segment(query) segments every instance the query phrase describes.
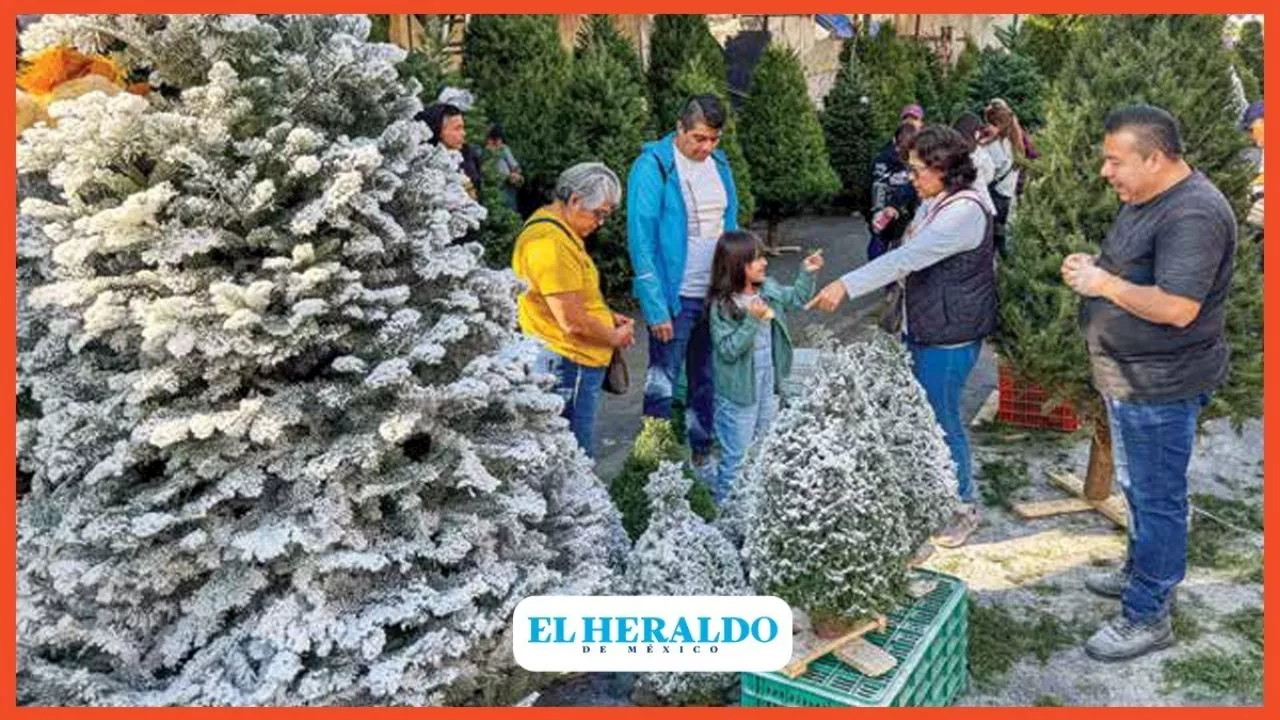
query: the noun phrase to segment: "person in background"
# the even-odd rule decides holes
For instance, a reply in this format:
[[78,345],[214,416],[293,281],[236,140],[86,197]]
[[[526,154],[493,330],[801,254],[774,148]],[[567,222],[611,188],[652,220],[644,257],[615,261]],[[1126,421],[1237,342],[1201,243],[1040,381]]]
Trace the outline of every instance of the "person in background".
[[917,131],[923,128],[925,123],[925,117],[923,108],[918,104],[913,103],[905,106],[900,110],[900,114],[899,123],[905,122],[913,125]]
[[911,180],[910,169],[906,161],[908,147],[918,131],[918,124],[904,120],[898,127],[892,140],[874,158],[872,170],[870,237],[867,249],[867,260],[871,260],[898,246],[920,201]]
[[1094,593],[1120,599],[1122,612],[1104,624],[1084,645],[1090,658],[1109,661],[1131,659],[1175,642],[1171,612],[1175,588],[1186,577],[1189,504],[1187,470],[1197,431],[1199,414],[1228,373],[1230,352],[1226,337],[1227,304],[1234,267],[1237,226],[1232,207],[1213,182],[1186,162],[1177,120],[1166,111],[1146,104],[1117,109],[1104,119],[1101,175],[1112,186],[1122,204],[1097,256],[1077,252],[1066,257],[1060,269],[1064,282],[1081,297],[1080,318],[1091,367],[1092,383],[1104,399],[1112,438],[1115,479],[1124,492],[1129,510],[1127,558],[1122,568],[1086,578],[1085,586]]
[[621,185],[615,173],[602,163],[582,163],[568,168],[558,178],[553,202],[533,213],[516,239],[512,260],[513,273],[528,286],[518,297],[518,322],[523,333],[540,341],[542,348],[534,364],[537,370],[557,377],[553,390],[565,400],[563,412],[575,437],[588,456],[594,457],[594,426],[605,375],[614,350],[631,346],[634,341],[634,320],[609,309],[602,295],[598,271],[583,241],[602,226],[621,201]]
[[777,396],[781,383],[789,377],[792,360],[792,344],[785,311],[800,308],[814,295],[814,274],[824,265],[820,251],[810,255],[802,262],[802,271],[793,286],[783,286],[765,275],[768,264],[760,238],[748,231],[730,231],[721,236],[713,261],[711,286],[707,300],[709,308],[715,382],[715,434],[721,450],[712,491],[715,503],[720,506],[727,498],[749,445],[767,431],[777,410]]
[[446,103],[434,103],[418,114],[417,119],[427,124],[432,133],[431,145],[441,145],[450,150],[459,152],[462,161],[460,167],[468,182],[467,192],[473,200],[478,200],[482,186],[481,158],[477,149],[466,142],[465,122],[462,111],[456,106]]
[[1263,228],[1264,202],[1264,135],[1263,102],[1259,100],[1252,103],[1247,107],[1241,122],[1241,129],[1249,134],[1254,146],[1251,159],[1258,172],[1250,187],[1251,207],[1246,221],[1259,229]]
[[963,545],[980,524],[969,442],[960,407],[961,393],[979,355],[984,338],[996,329],[997,313],[992,210],[972,187],[977,175],[972,160],[972,143],[948,126],[928,126],[916,135],[910,147],[909,162],[921,204],[901,246],[850,272],[825,287],[807,306],[833,312],[845,298],[857,298],[899,281],[905,285],[901,330],[912,357],[913,372],[937,418],[957,469],[960,506],[946,527],[932,541],[945,548]]
[[518,190],[524,183],[521,168],[512,151],[505,141],[505,135],[501,126],[494,122],[489,129],[486,140],[486,149],[496,157],[496,167],[499,175],[502,179],[501,194],[505,205],[514,211],[518,209]]
[[634,275],[634,290],[650,335],[643,407],[644,416],[671,419],[674,390],[683,362],[688,390],[687,435],[696,474],[710,484],[713,472],[714,390],[710,335],[706,306],[715,246],[724,232],[737,230],[738,198],[732,172],[724,152],[717,147],[728,115],[718,96],[708,94],[688,98],[675,121],[675,130],[659,140],[646,143],[631,168],[627,185],[627,242]]
[[971,189],[980,194],[990,208],[995,206],[990,196],[989,187],[995,176],[995,165],[986,149],[986,144],[990,137],[982,120],[974,112],[965,112],[959,116],[953,124],[953,128],[972,145],[971,157],[976,171],[976,178]]
[[1017,117],[1005,101],[995,98],[984,110],[984,117],[988,125],[988,139],[984,145],[995,166],[995,177],[989,186],[989,193],[996,209],[996,224],[995,228],[997,247],[1001,256],[1007,252],[1007,229],[1016,210],[1016,201],[1021,165],[1025,162],[1026,152],[1025,137]]

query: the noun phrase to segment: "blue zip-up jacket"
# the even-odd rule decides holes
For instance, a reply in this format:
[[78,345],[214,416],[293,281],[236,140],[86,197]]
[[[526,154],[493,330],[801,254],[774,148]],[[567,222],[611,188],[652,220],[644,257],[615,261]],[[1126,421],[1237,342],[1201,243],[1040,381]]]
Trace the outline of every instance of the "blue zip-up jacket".
[[[674,131],[659,140],[646,143],[628,175],[626,200],[628,245],[633,271],[633,295],[638,301],[647,324],[651,326],[671,321],[680,308],[679,292],[683,278],[688,249],[687,214],[675,162]],[[727,201],[723,225],[726,231],[737,229],[738,198],[731,170],[724,152],[718,149],[711,153],[726,191]]]

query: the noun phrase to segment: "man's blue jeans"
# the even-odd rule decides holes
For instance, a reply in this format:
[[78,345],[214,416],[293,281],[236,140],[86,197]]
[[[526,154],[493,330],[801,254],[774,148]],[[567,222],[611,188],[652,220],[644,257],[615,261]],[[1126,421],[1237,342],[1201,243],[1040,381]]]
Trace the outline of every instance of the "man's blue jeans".
[[919,344],[908,340],[907,345],[912,357],[914,375],[925,391],[927,398],[944,433],[946,442],[956,465],[959,499],[970,504],[977,498],[973,481],[971,453],[964,423],[961,414],[961,395],[966,382],[979,356],[982,344],[981,340],[954,347],[947,347]]
[[1106,398],[1116,480],[1125,494],[1129,509],[1128,548],[1125,571],[1129,578],[1121,599],[1125,616],[1136,622],[1149,622],[1160,619],[1168,610],[1173,590],[1185,576],[1187,559],[1188,517],[1188,486],[1186,473],[1193,448],[1199,412],[1208,403],[1209,394],[1170,403],[1150,404],[1128,402]]
[[552,390],[565,401],[562,416],[569,420],[571,430],[588,457],[595,458],[594,437],[594,425],[602,394],[602,389],[607,367],[587,367],[576,363],[544,347],[539,353],[535,362],[535,371],[553,375],[557,378]]
[[673,338],[668,342],[658,341],[649,328],[649,358],[643,402],[643,414],[648,417],[671,419],[673,394],[683,358],[687,381],[687,423],[689,444],[694,454],[702,455],[711,452],[714,423],[714,392],[709,324],[704,299],[681,297],[681,310],[673,319]]

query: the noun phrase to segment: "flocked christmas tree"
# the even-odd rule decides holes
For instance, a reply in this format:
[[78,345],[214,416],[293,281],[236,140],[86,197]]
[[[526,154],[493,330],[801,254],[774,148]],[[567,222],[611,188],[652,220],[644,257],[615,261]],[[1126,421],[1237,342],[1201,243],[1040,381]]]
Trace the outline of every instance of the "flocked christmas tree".
[[676,90],[676,78],[692,58],[698,58],[703,70],[718,82],[727,82],[727,73],[723,50],[710,31],[704,15],[659,14],[655,16],[650,43],[648,73],[650,96],[653,108],[655,130],[664,134],[674,129],[676,119],[686,98]]
[[[1143,102],[1163,107],[1179,119],[1188,162],[1215,183],[1243,218],[1250,172],[1241,154],[1246,138],[1237,128],[1228,51],[1222,44],[1223,18],[1216,16],[1134,16],[1097,20],[1078,41],[1046,105],[1046,126],[1036,138],[1042,157],[1034,163],[1036,176],[1028,186],[1012,228],[1009,253],[999,274],[1001,296],[1020,300],[1002,303],[997,341],[1002,355],[1021,379],[1040,384],[1090,418],[1102,420],[1100,400],[1091,386],[1089,365],[1077,319],[1078,297],[1060,280],[1061,259],[1073,252],[1096,252],[1118,209],[1118,199],[1098,174],[1105,115],[1122,106]],[[1242,223],[1227,317],[1228,340],[1232,351],[1230,375],[1203,418],[1226,413],[1238,418],[1260,415],[1262,300],[1257,246]],[[1109,486],[1111,474],[1109,444],[1105,422],[1095,422],[1096,440],[1085,490],[1101,496]]]
[[750,168],[758,212],[768,223],[768,242],[774,245],[777,225],[785,217],[826,202],[840,189],[840,182],[830,164],[822,128],[808,94],[802,67],[794,51],[775,44],[767,48],[753,72],[749,97],[744,105],[742,120],[743,145]]
[[48,16],[23,36],[30,50],[67,42],[93,53],[113,46],[126,67],[145,68],[166,93],[93,95],[53,106],[57,127],[32,127],[18,141],[18,173],[29,193],[20,208],[23,315],[19,319],[19,387],[27,414],[19,423],[18,461],[33,483],[18,512],[18,683],[24,703],[118,705],[429,704],[513,700],[510,614],[521,598],[534,594],[613,592],[626,541],[607,495],[559,415],[560,400],[543,390],[513,332],[515,289],[508,276],[481,267],[478,246],[453,243],[481,218],[450,158],[428,142],[416,86],[398,81],[399,48],[363,42],[370,28],[365,16]]
[[[674,80],[675,95],[687,99],[698,95],[713,94],[719,97],[728,117],[720,135],[719,149],[723,151],[732,171],[734,183],[738,198],[738,212],[737,216],[739,227],[749,227],[754,217],[756,206],[749,165],[744,154],[740,138],[738,111],[730,104],[726,80],[721,76],[716,76],[708,63],[703,58],[695,56],[690,58]],[[669,132],[669,127],[657,128],[662,133]]]
[[840,65],[834,85],[826,97],[821,118],[831,165],[841,181],[843,199],[856,210],[865,212],[869,206],[869,188],[872,159],[878,148],[872,130],[872,112],[870,92],[866,71],[854,50],[856,39],[849,39],[844,42],[840,57]]
[[[615,172],[624,183],[628,168],[639,154],[642,144],[647,140],[650,114],[645,86],[635,71],[639,61],[634,50],[620,37],[606,16],[598,16],[580,34],[562,109],[558,141],[565,145],[565,165],[586,161],[602,161]],[[603,290],[611,297],[626,297],[632,277],[626,241],[626,208],[621,204],[608,222],[587,239],[586,244],[598,267]]]
[[[664,462],[649,478],[645,489],[652,515],[648,527],[638,540],[627,564],[626,583],[631,592],[638,595],[684,596],[691,595],[742,595],[748,593],[738,552],[716,527],[707,523],[693,512],[687,499],[692,483],[678,463]],[[638,676],[633,696],[641,704],[704,705],[724,705],[724,693],[738,680],[733,673],[643,673]]]
[[751,460],[760,467],[745,470],[730,502],[744,505],[726,511],[726,524],[735,536],[745,525],[745,553],[750,584],[760,593],[777,595],[808,614],[816,628],[836,633],[856,619],[886,612],[900,600],[907,581],[907,559],[949,516],[956,503],[955,469],[941,431],[921,388],[912,375],[909,358],[899,343],[881,332],[867,340],[844,347],[826,347],[805,389],[778,418],[771,433],[761,441]]

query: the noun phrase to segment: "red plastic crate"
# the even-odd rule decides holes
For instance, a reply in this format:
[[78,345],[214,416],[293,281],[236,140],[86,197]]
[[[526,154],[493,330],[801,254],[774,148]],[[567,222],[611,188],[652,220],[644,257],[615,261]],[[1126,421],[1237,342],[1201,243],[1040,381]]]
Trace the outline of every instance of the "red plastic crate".
[[997,418],[1000,422],[1020,427],[1038,429],[1049,429],[1067,432],[1074,432],[1080,428],[1079,419],[1069,405],[1060,405],[1047,412],[1042,410],[1050,395],[1040,386],[1018,383],[1014,378],[1010,369],[1002,363],[999,367],[999,405]]

